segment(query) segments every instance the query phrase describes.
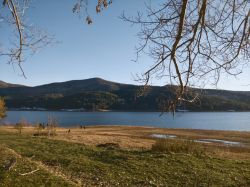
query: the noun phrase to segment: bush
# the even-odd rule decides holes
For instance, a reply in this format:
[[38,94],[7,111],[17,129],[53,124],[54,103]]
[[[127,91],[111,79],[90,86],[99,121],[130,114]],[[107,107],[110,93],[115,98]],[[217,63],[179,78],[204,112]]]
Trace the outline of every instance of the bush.
[[47,126],[48,136],[50,137],[51,136],[55,136],[56,134],[56,127],[58,127],[58,123],[56,118],[55,117],[51,115],[51,116],[48,117],[48,121]]
[[41,123],[37,123],[34,125],[35,133],[32,135],[37,136],[48,136],[46,135],[49,133],[45,132],[44,133],[45,125]]
[[102,144],[98,144],[97,147],[100,147],[105,148],[109,150],[120,149],[120,145],[117,143],[104,143]]
[[6,118],[6,109],[4,99],[0,97],[0,119],[4,118],[5,116]]
[[182,140],[164,139],[157,139],[155,143],[152,147],[152,151],[168,153],[179,153],[194,154],[199,156],[200,155],[204,154],[204,149],[201,144],[198,143],[193,141],[187,140]]
[[27,126],[28,122],[27,124],[26,120],[22,119],[21,118],[20,122],[16,123],[14,127],[18,132],[20,134],[21,134],[24,127]]

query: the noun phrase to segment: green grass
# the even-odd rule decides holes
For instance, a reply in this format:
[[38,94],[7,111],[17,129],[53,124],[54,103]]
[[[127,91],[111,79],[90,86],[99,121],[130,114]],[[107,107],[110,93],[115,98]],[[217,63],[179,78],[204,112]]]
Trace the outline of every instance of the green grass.
[[[19,157],[18,157],[11,151],[5,147],[0,146],[0,156],[1,154],[0,161],[0,186],[13,187],[19,187],[24,186],[22,187],[35,186],[56,186],[54,187],[61,186],[73,186],[73,184],[69,181],[67,181],[58,176],[52,175],[47,171],[43,169],[40,168],[34,163],[25,158]],[[28,172],[36,170],[36,169],[40,169],[38,171],[32,174],[24,176],[20,175],[23,174],[28,173]],[[11,165],[14,167],[9,170],[10,165],[12,160],[15,160],[15,164]]]
[[[192,154],[192,152],[164,153],[156,151],[129,151],[118,149],[108,149],[104,147],[91,147],[80,144],[23,135],[0,132],[0,186],[69,186],[73,185],[94,186],[192,186],[250,186],[250,160],[233,160],[216,158],[202,154]],[[17,157],[15,153],[21,156],[17,161],[13,168],[9,171],[6,166],[12,157]],[[19,173],[25,173],[36,169],[40,170],[30,175],[22,176]],[[9,149],[16,151],[12,153]],[[38,163],[42,163],[42,168]],[[63,179],[60,175],[64,175]]]

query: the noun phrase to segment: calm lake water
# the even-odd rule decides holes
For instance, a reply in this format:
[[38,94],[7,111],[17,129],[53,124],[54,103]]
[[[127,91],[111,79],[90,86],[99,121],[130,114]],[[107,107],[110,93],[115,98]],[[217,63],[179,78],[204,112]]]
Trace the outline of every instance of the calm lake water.
[[1,121],[1,124],[12,124],[17,122],[23,119],[31,123],[42,122],[47,123],[48,116],[53,115],[62,127],[68,127],[80,125],[126,125],[147,126],[151,126],[167,128],[178,128],[201,129],[230,130],[250,131],[250,112],[192,112],[176,113],[175,118],[170,114],[163,114],[161,117],[159,112],[72,112],[50,111],[8,111],[7,118]]

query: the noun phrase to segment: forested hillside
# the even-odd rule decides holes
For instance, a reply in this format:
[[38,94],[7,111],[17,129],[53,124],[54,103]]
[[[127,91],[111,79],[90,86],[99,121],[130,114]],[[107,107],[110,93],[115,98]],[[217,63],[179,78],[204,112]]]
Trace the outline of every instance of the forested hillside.
[[[101,110],[134,111],[161,111],[165,101],[171,98],[171,90],[170,86],[165,86],[161,87],[157,86],[152,86],[148,88],[144,95],[138,97],[138,93],[141,87],[134,85],[122,84],[108,81],[98,78],[93,78],[91,79],[70,81],[59,83],[55,83],[33,87],[28,87],[20,85],[15,85],[1,82],[0,87],[0,96],[4,96],[8,109],[15,109],[24,107],[29,108],[43,108],[52,110],[69,109]],[[201,94],[200,95],[196,103],[185,103],[177,108],[194,111],[225,111],[229,110],[244,111],[250,111],[250,92],[217,90],[209,90],[211,89],[202,90],[192,89]]]

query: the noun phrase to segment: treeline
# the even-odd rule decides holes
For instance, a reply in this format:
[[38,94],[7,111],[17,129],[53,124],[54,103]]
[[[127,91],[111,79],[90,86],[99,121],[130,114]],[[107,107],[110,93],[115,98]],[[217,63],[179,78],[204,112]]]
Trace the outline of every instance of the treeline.
[[[97,110],[101,109],[112,110],[135,111],[161,111],[164,107],[164,102],[170,98],[167,94],[159,93],[153,93],[138,97],[137,98],[135,92],[117,91],[115,93],[105,92],[99,91],[101,92],[86,92],[79,94],[69,95],[65,96],[61,95],[49,95],[37,97],[28,97],[16,98],[10,99],[6,98],[6,104],[8,108],[18,108],[25,107],[34,108],[32,107],[51,109],[51,110],[68,109],[76,109],[83,108],[87,110]],[[221,96],[215,96],[201,95],[199,100],[193,103],[184,103],[177,108],[194,111],[225,111],[229,110],[244,111],[250,111],[250,101],[239,100],[233,99],[228,99]]]
[[[174,96],[174,86],[150,86],[141,95],[140,91],[142,87],[134,85],[122,84],[108,81],[98,78],[93,78],[91,79],[70,81],[59,83],[55,83],[33,87],[18,86],[0,87],[0,96],[4,97],[8,108],[20,108],[24,107],[33,108],[43,108],[52,110],[67,109],[75,109],[98,110],[103,109],[107,110],[130,111],[161,111],[166,108],[168,100],[171,100]],[[199,99],[193,103],[182,103],[182,105],[178,106],[178,109],[182,109],[194,111],[225,111],[229,110],[242,111],[250,111],[250,92],[242,92],[219,90],[205,90],[191,89],[186,98],[192,98],[195,94],[199,93]]]

